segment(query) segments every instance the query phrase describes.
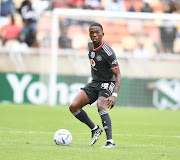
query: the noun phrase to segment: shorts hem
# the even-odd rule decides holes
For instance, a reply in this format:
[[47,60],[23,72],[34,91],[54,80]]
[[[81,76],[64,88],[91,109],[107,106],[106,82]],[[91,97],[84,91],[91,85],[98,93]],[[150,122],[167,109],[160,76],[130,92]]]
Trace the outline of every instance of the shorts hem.
[[88,94],[84,88],[81,88],[81,90],[83,90],[86,94],[90,102],[89,104],[91,105],[91,104],[95,102],[91,102],[90,96]]

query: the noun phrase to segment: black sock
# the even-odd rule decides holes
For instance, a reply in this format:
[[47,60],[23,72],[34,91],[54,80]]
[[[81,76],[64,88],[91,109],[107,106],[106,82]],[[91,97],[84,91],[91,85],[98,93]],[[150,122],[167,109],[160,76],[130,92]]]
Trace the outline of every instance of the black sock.
[[111,120],[109,115],[107,111],[105,110],[101,111],[100,110],[99,114],[101,117],[103,126],[106,133],[107,140],[113,139],[112,138],[112,131]]
[[77,111],[73,113],[72,113],[75,117],[83,123],[84,123],[88,126],[90,126],[88,127],[92,129],[97,125],[94,124],[83,109],[81,109]]

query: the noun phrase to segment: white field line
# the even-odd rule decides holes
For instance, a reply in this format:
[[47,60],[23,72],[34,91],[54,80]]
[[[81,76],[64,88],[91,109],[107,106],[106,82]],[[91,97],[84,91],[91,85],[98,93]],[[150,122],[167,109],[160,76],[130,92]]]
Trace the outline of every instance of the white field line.
[[[141,137],[153,137],[162,138],[160,137],[164,138],[162,137],[167,138],[180,138],[180,136],[170,136],[166,135],[168,136],[164,135],[146,135],[132,134],[113,134],[113,136],[123,136],[134,137],[132,136]],[[0,132],[9,133],[14,133],[17,134],[15,133],[24,134],[53,134],[56,132],[45,132],[31,131],[0,131]],[[88,133],[72,133],[75,134],[81,134],[79,135],[84,134],[90,134]]]

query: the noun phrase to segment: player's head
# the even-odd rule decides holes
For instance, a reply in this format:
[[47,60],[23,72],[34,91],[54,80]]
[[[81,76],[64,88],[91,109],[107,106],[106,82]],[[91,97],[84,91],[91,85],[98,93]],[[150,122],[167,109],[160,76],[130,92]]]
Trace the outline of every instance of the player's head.
[[94,24],[91,24],[89,28],[91,28],[93,26],[98,26],[103,32],[103,28],[101,24],[97,23],[92,23]]
[[94,43],[101,43],[102,41],[102,39],[104,35],[103,28],[101,24],[97,23],[94,23],[90,25],[89,30],[89,35],[91,39],[93,42]]

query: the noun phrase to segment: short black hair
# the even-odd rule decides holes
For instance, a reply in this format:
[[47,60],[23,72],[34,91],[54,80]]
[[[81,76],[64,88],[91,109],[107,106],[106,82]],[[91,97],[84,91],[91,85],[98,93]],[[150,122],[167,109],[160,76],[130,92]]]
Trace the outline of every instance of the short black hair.
[[103,28],[101,24],[97,23],[92,23],[94,24],[91,24],[89,28],[93,26],[97,26],[101,28],[102,31],[103,29]]

